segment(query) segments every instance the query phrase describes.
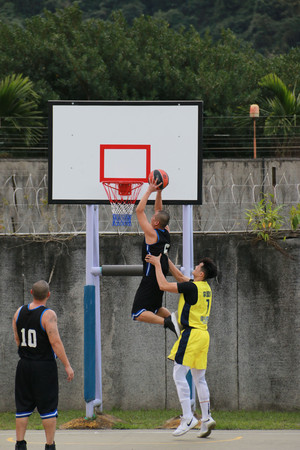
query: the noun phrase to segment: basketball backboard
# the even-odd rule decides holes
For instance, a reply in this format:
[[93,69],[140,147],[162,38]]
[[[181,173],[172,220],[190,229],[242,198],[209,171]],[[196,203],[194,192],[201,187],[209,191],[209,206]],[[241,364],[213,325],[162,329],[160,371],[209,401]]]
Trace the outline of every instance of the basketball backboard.
[[202,170],[202,101],[113,102],[102,101],[49,101],[49,203],[104,204],[109,203],[102,181],[118,180],[133,181],[139,180],[144,182],[139,198],[146,189],[148,174],[155,169],[162,169],[168,173],[170,181],[163,193],[163,201],[167,204],[201,204]]

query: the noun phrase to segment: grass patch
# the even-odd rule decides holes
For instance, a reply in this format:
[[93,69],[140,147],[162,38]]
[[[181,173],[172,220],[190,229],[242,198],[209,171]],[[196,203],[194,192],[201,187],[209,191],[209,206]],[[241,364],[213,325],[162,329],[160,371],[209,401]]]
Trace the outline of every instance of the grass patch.
[[[295,430],[300,430],[300,411],[290,412],[268,411],[213,411],[213,416],[217,423],[217,429],[222,430],[274,430],[278,429]],[[111,415],[122,420],[122,423],[116,423],[113,429],[150,429],[161,428],[167,420],[180,415],[180,410],[148,410],[126,411],[114,409],[110,411],[106,410],[102,413]],[[85,410],[69,410],[67,411],[59,411],[59,416],[57,422],[57,427],[77,418],[81,418],[85,416]],[[8,412],[6,413],[0,413],[0,430],[7,430],[15,429],[15,417],[14,413]],[[28,429],[38,430],[43,429],[41,420],[38,413],[35,412],[29,419]],[[196,411],[200,416],[200,411]]]
[[107,414],[109,414],[122,420],[122,423],[116,423],[113,428],[116,429],[152,429],[161,428],[164,424],[169,419],[180,415],[180,411],[172,409],[170,410],[147,410],[125,411],[114,409],[110,411],[103,411]]
[[241,429],[248,430],[265,430],[288,429],[300,429],[300,411],[291,412],[269,411],[245,411],[232,411],[228,412],[224,411],[219,411],[213,412],[213,416],[217,423],[217,428],[225,430],[237,430]]

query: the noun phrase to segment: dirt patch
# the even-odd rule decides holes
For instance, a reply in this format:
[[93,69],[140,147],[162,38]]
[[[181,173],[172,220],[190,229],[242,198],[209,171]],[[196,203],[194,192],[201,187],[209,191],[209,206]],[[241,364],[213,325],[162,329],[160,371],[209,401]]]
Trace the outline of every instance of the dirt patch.
[[[60,426],[59,429],[112,429],[116,423],[122,423],[122,420],[110,415],[104,414],[97,414],[94,418],[88,419],[83,417],[81,418],[74,419]],[[180,422],[180,416],[175,417],[168,420],[161,426],[157,427],[159,429],[175,429],[179,426]],[[194,414],[196,418],[200,421],[201,417],[198,414]]]
[[[168,420],[160,427],[157,428],[164,429],[175,429],[179,426],[181,418],[179,417],[181,416],[177,416]],[[196,413],[194,415],[200,422],[201,416]],[[194,428],[198,428],[198,424],[197,426]]]
[[93,418],[83,418],[85,417],[74,419],[60,426],[59,429],[111,429],[115,423],[121,423],[122,420],[110,415],[104,414],[98,414]]

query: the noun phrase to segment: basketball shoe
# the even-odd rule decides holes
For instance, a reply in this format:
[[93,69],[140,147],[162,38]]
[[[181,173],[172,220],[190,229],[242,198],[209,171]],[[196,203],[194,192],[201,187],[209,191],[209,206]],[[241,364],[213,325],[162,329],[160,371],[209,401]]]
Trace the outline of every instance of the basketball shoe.
[[179,436],[184,434],[194,427],[198,424],[198,420],[193,416],[192,418],[186,419],[182,417],[181,420],[181,422],[177,429],[172,433],[174,437],[175,436]]
[[15,450],[27,450],[27,444],[25,440],[21,440],[23,441],[16,441],[15,448]]
[[174,312],[172,314],[164,319],[164,328],[168,328],[173,331],[176,335],[178,338],[180,335],[180,331],[177,320]]
[[53,444],[45,444],[45,450],[56,450],[56,446],[54,441]]
[[200,432],[198,436],[200,438],[204,438],[210,435],[212,430],[215,428],[216,424],[216,423],[211,416],[210,418],[204,421],[201,421],[201,425]]

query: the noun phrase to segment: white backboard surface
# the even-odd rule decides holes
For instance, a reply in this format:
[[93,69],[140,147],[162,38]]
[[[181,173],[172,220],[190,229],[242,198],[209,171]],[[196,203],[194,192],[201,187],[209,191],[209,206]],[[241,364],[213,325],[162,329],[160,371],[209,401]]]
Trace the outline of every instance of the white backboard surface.
[[[125,102],[49,101],[49,203],[100,204],[109,203],[100,179],[100,175],[111,178],[139,179],[147,180],[149,170],[162,169],[169,174],[169,184],[163,192],[163,202],[169,204],[201,204],[202,166],[202,101]],[[105,159],[100,159],[100,146],[105,149]],[[140,198],[148,185],[146,181],[138,198]]]

